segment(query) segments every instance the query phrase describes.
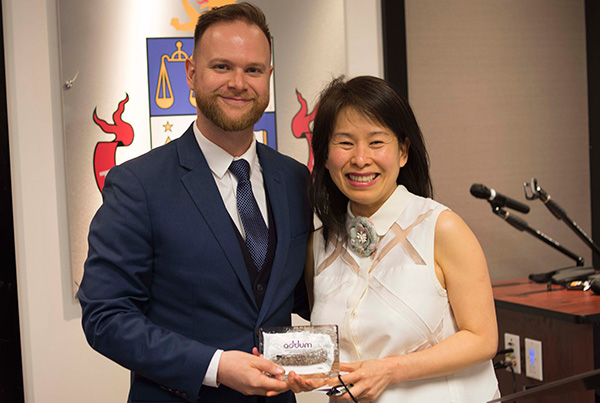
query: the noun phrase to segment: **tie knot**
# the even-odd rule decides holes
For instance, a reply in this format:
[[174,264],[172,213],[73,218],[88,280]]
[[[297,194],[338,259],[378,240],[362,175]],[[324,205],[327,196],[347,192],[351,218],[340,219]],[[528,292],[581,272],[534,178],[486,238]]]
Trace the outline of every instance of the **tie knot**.
[[238,181],[245,181],[249,180],[249,169],[250,171],[249,163],[243,159],[235,160],[230,164],[229,170],[237,177]]

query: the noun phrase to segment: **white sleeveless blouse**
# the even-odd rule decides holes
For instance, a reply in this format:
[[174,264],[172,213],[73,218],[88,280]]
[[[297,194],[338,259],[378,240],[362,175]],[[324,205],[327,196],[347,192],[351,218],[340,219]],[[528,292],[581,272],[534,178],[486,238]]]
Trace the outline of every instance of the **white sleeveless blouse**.
[[[340,242],[330,242],[325,249],[321,229],[314,232],[314,305],[311,315],[311,324],[337,324],[340,332],[340,362],[353,362],[405,354],[425,349],[449,337],[458,331],[446,292],[436,277],[434,262],[434,237],[437,218],[447,208],[437,202],[411,194],[404,186],[399,186],[394,193],[370,219],[380,236],[378,248],[371,257],[362,257],[343,247]],[[377,403],[418,402],[439,402],[482,403],[500,396],[492,362],[488,361],[449,376],[392,384],[377,398]]]

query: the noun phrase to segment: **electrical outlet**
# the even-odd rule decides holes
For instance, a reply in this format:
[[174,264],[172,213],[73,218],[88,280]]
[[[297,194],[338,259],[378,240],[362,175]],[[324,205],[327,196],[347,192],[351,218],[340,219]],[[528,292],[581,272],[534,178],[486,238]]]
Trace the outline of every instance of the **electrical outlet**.
[[526,338],[524,339],[525,345],[526,375],[528,377],[542,381],[543,379],[542,347],[542,342],[535,340]]
[[[513,369],[514,373],[521,374],[521,365],[520,342],[520,336],[508,333],[504,333],[504,348],[507,349],[512,348],[514,351],[511,353],[505,353],[505,359],[506,363],[510,365]],[[510,371],[510,368],[507,368],[507,371]]]

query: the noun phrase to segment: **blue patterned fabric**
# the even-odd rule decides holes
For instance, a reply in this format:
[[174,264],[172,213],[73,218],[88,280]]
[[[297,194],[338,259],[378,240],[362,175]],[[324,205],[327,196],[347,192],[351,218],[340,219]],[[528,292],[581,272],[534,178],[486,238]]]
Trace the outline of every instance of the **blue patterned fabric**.
[[251,183],[249,179],[249,164],[245,159],[240,159],[232,162],[229,169],[238,179],[237,192],[237,205],[246,235],[246,244],[254,263],[259,271],[261,270],[267,253],[268,245],[268,229],[263,218],[253,193]]

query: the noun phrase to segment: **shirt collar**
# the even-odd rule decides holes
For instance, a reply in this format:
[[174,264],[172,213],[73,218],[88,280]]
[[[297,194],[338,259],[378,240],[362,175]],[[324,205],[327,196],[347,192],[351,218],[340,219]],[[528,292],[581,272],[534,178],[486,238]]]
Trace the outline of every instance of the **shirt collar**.
[[192,127],[199,146],[211,170],[218,178],[222,178],[227,172],[232,161],[235,160],[244,159],[250,163],[251,170],[257,157],[256,145],[256,141],[252,141],[250,146],[246,152],[239,157],[234,157],[226,151],[206,138],[201,132],[195,122]]
[[[410,194],[406,188],[402,185],[398,185],[394,192],[392,194],[376,212],[368,218],[371,221],[380,237],[385,235],[398,218],[403,212],[409,202]],[[353,218],[356,216],[351,212],[350,203],[347,204],[347,212],[349,217]]]

